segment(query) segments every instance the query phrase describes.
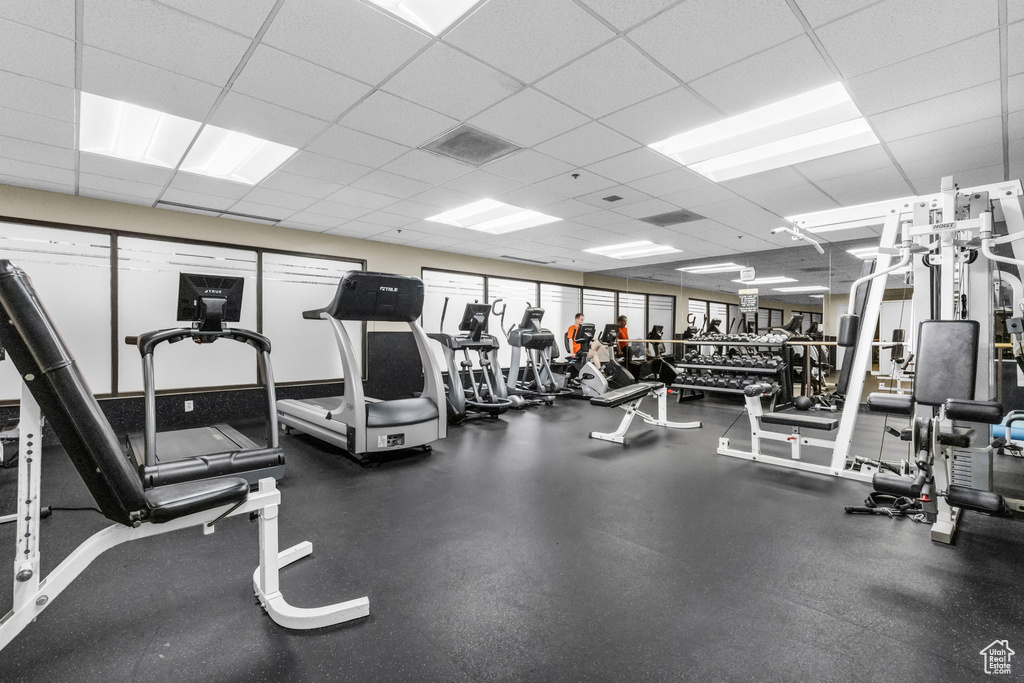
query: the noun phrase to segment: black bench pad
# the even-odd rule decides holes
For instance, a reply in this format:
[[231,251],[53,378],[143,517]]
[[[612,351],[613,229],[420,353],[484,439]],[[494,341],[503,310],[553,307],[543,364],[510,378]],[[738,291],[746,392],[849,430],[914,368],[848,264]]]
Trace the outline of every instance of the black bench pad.
[[652,390],[665,385],[659,382],[641,382],[636,384],[630,385],[616,389],[590,399],[592,405],[604,407],[617,407],[637,399],[647,396]]
[[870,393],[867,399],[867,405],[870,411],[909,416],[913,414],[914,406],[914,400],[912,396],[908,394]]
[[193,482],[187,482],[152,488],[145,493],[149,521],[159,524],[184,516],[226,505],[242,503],[247,499],[250,487],[246,480],[241,478],[222,478]]
[[789,412],[784,413],[766,413],[761,416],[761,423],[774,424],[810,429],[828,431],[835,430],[838,426],[839,420],[835,418],[800,414]]
[[956,399],[950,399],[945,402],[946,416],[950,419],[968,422],[977,422],[989,424],[999,424],[1004,416],[1002,403],[990,401],[972,401]]

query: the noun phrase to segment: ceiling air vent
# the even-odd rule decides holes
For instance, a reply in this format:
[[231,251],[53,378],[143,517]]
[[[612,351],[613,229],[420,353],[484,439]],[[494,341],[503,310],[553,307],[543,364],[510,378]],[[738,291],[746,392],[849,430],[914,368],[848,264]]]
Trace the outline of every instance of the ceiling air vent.
[[605,201],[610,202],[614,202],[619,201],[623,199],[621,196],[615,195],[611,195],[603,198],[601,198]]
[[693,212],[684,209],[680,209],[675,211],[639,218],[639,220],[661,227],[665,227],[704,219],[704,217]]
[[502,255],[501,258],[505,259],[534,264],[541,265],[546,265],[554,263],[554,261],[543,261],[508,255]]
[[464,124],[425,144],[420,148],[430,152],[476,166],[480,166],[522,148],[521,147],[471,126]]

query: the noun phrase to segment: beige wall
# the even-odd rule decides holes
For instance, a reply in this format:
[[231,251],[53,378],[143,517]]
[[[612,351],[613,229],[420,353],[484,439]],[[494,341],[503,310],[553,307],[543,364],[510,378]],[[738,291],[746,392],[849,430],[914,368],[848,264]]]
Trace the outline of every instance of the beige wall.
[[[0,216],[195,240],[204,240],[229,244],[364,259],[369,270],[421,276],[421,267],[426,267],[652,294],[673,295],[677,297],[676,330],[683,330],[690,297],[725,303],[738,303],[737,296],[722,293],[605,276],[371,241],[134,205],[10,186],[0,184]],[[792,305],[764,299],[762,305],[783,309],[787,319]],[[374,329],[391,329],[385,325],[378,324]]]

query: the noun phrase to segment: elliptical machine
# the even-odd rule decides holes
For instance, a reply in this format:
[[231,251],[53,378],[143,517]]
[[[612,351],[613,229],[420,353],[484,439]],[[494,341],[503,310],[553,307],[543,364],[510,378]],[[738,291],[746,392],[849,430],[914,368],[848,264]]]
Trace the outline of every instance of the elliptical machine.
[[[487,417],[496,418],[513,406],[514,401],[508,396],[496,355],[500,344],[495,336],[485,333],[488,317],[499,300],[492,305],[475,302],[467,303],[458,329],[468,334],[452,335],[441,332],[426,334],[429,338],[439,343],[443,350],[447,366],[446,397],[448,422],[455,424],[471,419]],[[477,354],[480,377],[479,382],[470,355],[471,350]],[[449,298],[445,297],[439,329],[443,329]],[[456,355],[461,352],[463,360],[456,362]]]
[[618,337],[618,326],[614,324],[606,324],[598,341],[607,346],[609,350],[609,359],[601,365],[608,382],[609,389],[615,389],[631,385],[637,382],[633,374],[617,361],[616,356]]
[[[551,331],[540,327],[545,309],[528,304],[519,325],[514,325],[504,332],[511,349],[511,359],[506,382],[509,397],[518,396],[524,400],[523,406],[543,404],[552,405],[556,396],[570,392],[559,388],[551,368],[550,359],[552,354],[557,352],[554,340],[554,335]],[[503,305],[501,311],[493,311],[500,317],[502,329],[507,305]],[[520,368],[524,370],[522,379],[520,379]]]
[[[601,395],[608,392],[609,388],[608,381],[603,372],[597,365],[587,358],[596,332],[596,326],[591,323],[584,323],[577,326],[574,337],[570,339],[567,334],[564,339],[568,362],[561,386],[570,391],[567,395],[580,398],[588,398]],[[573,355],[573,344],[579,344],[579,350]]]

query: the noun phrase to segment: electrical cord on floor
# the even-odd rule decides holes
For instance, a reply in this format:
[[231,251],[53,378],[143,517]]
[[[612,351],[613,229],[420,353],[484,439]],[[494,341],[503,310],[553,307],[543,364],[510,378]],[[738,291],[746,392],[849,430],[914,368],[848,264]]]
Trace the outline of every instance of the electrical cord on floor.
[[95,507],[67,507],[47,506],[40,509],[40,518],[44,519],[50,516],[54,511],[90,511],[102,514],[102,511]]

